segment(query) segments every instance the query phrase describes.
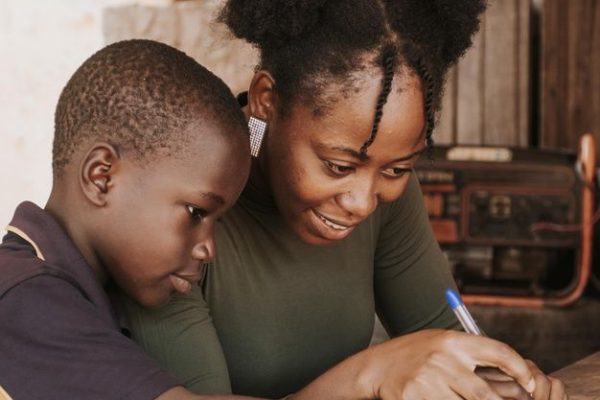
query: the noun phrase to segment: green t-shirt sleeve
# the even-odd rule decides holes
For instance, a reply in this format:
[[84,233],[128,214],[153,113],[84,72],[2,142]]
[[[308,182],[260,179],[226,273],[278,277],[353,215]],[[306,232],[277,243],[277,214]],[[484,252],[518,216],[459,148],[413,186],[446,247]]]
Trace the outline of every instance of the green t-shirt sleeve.
[[412,175],[406,190],[400,198],[392,203],[382,206],[381,215],[381,226],[375,254],[374,286],[376,306],[379,317],[391,336],[395,336],[406,333],[428,328],[459,328],[459,323],[445,301],[445,289],[456,287],[447,262],[433,234],[425,208],[420,186],[415,176]]
[[167,305],[157,309],[146,309],[129,300],[125,301],[125,311],[132,333],[132,339],[142,346],[147,352],[157,360],[162,367],[173,374],[185,387],[197,394],[231,394],[231,387],[226,362],[214,325],[200,287],[196,287],[189,295],[175,295]]

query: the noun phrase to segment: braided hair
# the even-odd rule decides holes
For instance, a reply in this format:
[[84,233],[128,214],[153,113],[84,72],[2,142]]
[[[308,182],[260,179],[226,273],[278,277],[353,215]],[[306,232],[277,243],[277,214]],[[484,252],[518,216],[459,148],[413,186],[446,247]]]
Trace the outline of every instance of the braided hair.
[[366,157],[367,149],[375,139],[395,74],[404,66],[420,78],[423,93],[426,128],[425,136],[429,148],[433,145],[432,135],[440,105],[445,78],[448,70],[472,44],[472,37],[479,27],[479,17],[486,7],[486,0],[272,0],[268,1],[246,0],[228,0],[220,15],[220,20],[228,25],[233,34],[256,46],[260,52],[260,68],[268,70],[274,78],[281,114],[285,115],[291,103],[300,100],[313,108],[313,114],[318,116],[340,97],[322,95],[331,84],[338,84],[343,91],[354,89],[359,83],[353,74],[371,65],[382,70],[382,84],[375,108],[371,134],[360,150],[361,157]]

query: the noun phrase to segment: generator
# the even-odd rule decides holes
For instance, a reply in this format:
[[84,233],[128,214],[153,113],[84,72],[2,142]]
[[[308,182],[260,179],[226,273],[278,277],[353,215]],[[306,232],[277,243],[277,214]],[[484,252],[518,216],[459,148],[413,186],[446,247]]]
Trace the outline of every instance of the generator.
[[433,230],[448,261],[465,301],[469,303],[539,307],[547,305],[568,305],[580,297],[590,277],[594,210],[595,143],[592,134],[586,134],[581,139],[579,152],[574,152],[486,146],[435,146],[431,157],[422,157],[415,167]]

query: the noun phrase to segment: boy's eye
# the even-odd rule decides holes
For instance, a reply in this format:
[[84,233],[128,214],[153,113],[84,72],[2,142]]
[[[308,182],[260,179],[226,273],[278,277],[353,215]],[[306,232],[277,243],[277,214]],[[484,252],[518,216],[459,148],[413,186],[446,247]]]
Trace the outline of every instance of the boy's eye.
[[406,174],[407,173],[409,173],[413,171],[412,167],[390,167],[392,168],[387,168],[382,171],[382,173],[386,176],[390,178],[399,178]]
[[353,166],[342,165],[334,163],[330,161],[325,161],[325,163],[328,169],[332,172],[337,175],[341,175],[343,176],[348,174],[354,170]]
[[206,214],[206,211],[202,209],[189,205],[186,206],[186,207],[190,215],[193,220],[202,220]]

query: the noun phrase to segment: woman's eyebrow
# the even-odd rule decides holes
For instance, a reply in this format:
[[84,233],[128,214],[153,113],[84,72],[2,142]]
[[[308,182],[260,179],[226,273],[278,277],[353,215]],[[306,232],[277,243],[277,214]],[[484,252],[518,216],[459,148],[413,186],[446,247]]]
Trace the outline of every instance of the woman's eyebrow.
[[[360,152],[354,149],[347,147],[335,145],[330,146],[325,144],[319,144],[319,147],[327,147],[328,149],[345,152],[355,158],[363,160],[367,160],[370,158],[367,153],[367,158],[361,158]],[[399,157],[391,162],[405,161],[418,156],[422,154],[427,148],[425,145],[424,147],[416,151],[404,156]]]
[[396,162],[409,160],[409,159],[420,156],[423,153],[427,150],[427,147],[426,146],[410,154],[398,158],[391,162]]

